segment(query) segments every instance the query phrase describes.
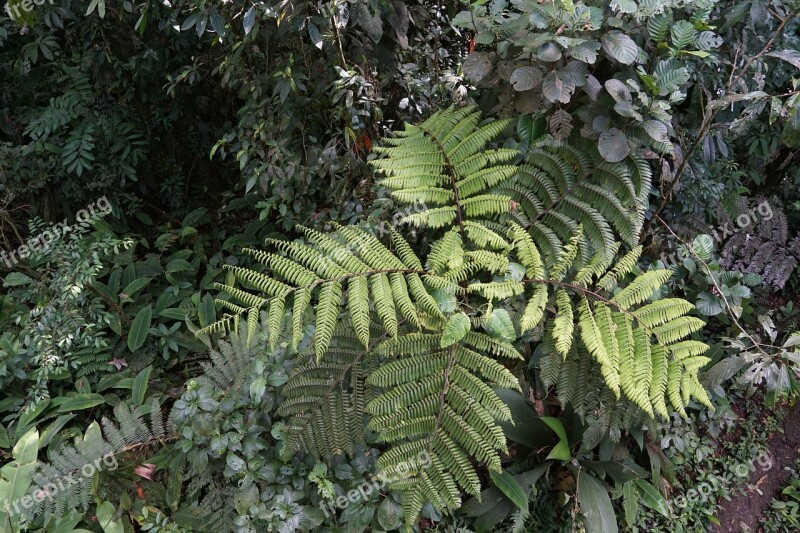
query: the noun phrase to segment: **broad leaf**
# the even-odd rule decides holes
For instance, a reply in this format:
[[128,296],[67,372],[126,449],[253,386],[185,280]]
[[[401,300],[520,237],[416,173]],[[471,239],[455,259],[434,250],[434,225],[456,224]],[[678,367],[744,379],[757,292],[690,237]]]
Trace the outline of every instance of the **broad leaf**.
[[552,417],[539,417],[544,422],[556,433],[559,438],[559,443],[551,450],[546,459],[555,459],[565,461],[570,461],[571,455],[568,440],[563,424],[559,419]]
[[378,522],[382,528],[388,531],[401,528],[403,521],[403,510],[401,505],[396,503],[392,498],[388,497],[383,500],[378,508],[377,513]]
[[106,501],[97,506],[96,514],[98,522],[104,533],[124,533],[122,521],[120,518],[114,519],[115,509],[113,505],[110,502]]
[[624,13],[634,13],[637,11],[638,7],[634,0],[612,0],[610,4],[611,7],[614,11]]
[[134,380],[132,391],[132,400],[135,406],[141,405],[144,401],[146,391],[149,377],[152,371],[152,366],[148,366],[138,373]]
[[518,508],[528,512],[528,497],[520,483],[510,474],[504,470],[500,472],[490,471],[490,476],[493,484],[500,489],[503,494]]
[[696,38],[694,44],[700,50],[708,50],[720,47],[724,41],[722,37],[711,31],[702,31]]
[[628,156],[630,149],[625,134],[616,128],[612,128],[601,134],[598,141],[598,149],[601,155],[605,160],[613,163],[620,162]]
[[370,13],[370,9],[367,3],[363,2],[358,2],[355,9],[358,19],[358,24],[364,29],[367,34],[375,43],[379,42],[383,34],[382,21],[380,14],[377,10],[374,15]]
[[695,303],[697,311],[704,316],[715,316],[723,312],[723,306],[717,297],[707,292],[700,292]]
[[65,413],[74,411],[87,409],[105,403],[105,399],[102,395],[93,393],[84,393],[72,397],[64,398],[58,405],[58,413]]
[[[0,501],[13,502],[23,497],[26,493],[32,481],[36,468],[39,445],[39,433],[34,427],[21,437],[12,450],[13,461],[4,465],[0,471],[3,479],[0,479]],[[4,508],[0,507],[0,531],[14,531],[12,524],[8,523],[13,519],[6,512]]]
[[465,60],[462,66],[462,70],[465,76],[474,83],[478,83],[491,72],[492,65],[488,54],[483,52],[472,52]]
[[642,121],[643,119],[642,115],[637,111],[633,104],[627,101],[620,101],[615,104],[614,109],[616,112],[622,116],[630,118],[634,118],[639,121]]
[[630,90],[626,84],[619,80],[611,78],[604,83],[605,88],[616,102],[627,101],[625,102],[630,102],[632,97]]
[[700,234],[692,241],[692,249],[697,256],[704,261],[710,261],[713,253],[714,245],[712,237],[707,234]]
[[653,139],[659,142],[670,142],[668,132],[667,126],[659,120],[646,120],[643,125],[649,136]]
[[638,514],[639,496],[638,490],[633,481],[633,480],[627,482],[622,486],[623,498],[623,504],[626,521],[629,527],[633,527],[635,525]]
[[594,41],[590,41],[571,48],[569,52],[572,57],[582,62],[590,64],[594,64],[597,59],[597,53],[601,47],[600,43]]
[[122,293],[130,297],[134,295],[140,290],[150,283],[153,278],[146,277],[135,279],[125,286],[125,287],[122,291]]
[[693,44],[696,36],[696,31],[693,24],[690,21],[682,20],[673,24],[670,31],[672,43],[677,49],[682,50]]
[[632,481],[637,485],[641,492],[641,501],[648,507],[660,513],[665,517],[669,518],[669,512],[666,500],[660,492],[652,485],[648,482],[642,479],[636,479]]
[[560,47],[556,43],[552,42],[548,42],[543,44],[538,48],[536,53],[538,58],[542,61],[547,62],[553,62],[557,61],[562,58],[562,53]]
[[152,316],[152,308],[149,304],[140,310],[132,322],[131,327],[128,333],[127,344],[131,352],[135,352],[137,350],[143,345],[147,338]]
[[547,122],[545,118],[539,118],[535,120],[529,115],[524,115],[518,119],[517,131],[520,138],[524,144],[530,146],[531,143],[544,135],[547,129]]
[[775,57],[787,62],[800,69],[800,51],[794,50],[783,50],[777,51],[770,52],[765,55]]
[[509,342],[516,340],[516,334],[514,325],[508,312],[504,309],[494,309],[483,326],[492,336]]
[[524,91],[532,89],[538,85],[542,80],[542,73],[534,67],[526,66],[517,69],[513,72],[509,80],[513,87],[517,91]]
[[613,58],[623,64],[627,65],[634,62],[639,52],[639,48],[636,44],[629,36],[622,32],[618,31],[610,31],[601,38],[603,49]]
[[554,102],[569,103],[573,94],[575,87],[569,76],[557,71],[551,71],[545,78],[542,85],[542,90],[544,95],[549,101]]
[[[210,294],[206,294],[203,298],[198,308],[198,316],[201,327],[205,327],[213,323],[217,320],[216,309],[213,296]],[[160,314],[163,316],[163,310]]]
[[318,49],[322,50],[323,46],[322,38],[319,30],[315,24],[309,22],[308,27],[308,32],[312,42]]
[[255,24],[255,6],[251,6],[245,13],[243,20],[243,28],[245,35],[248,35],[252,30]]
[[577,500],[582,514],[585,518],[584,522],[587,533],[618,533],[618,529],[615,512],[606,488],[600,480],[587,473],[585,469],[571,468],[576,473],[577,493]]

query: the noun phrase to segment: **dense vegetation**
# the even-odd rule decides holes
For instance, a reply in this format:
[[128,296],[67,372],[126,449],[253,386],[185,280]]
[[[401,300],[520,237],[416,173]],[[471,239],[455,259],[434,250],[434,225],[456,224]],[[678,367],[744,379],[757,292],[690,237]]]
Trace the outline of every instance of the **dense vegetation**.
[[[800,4],[796,1],[671,0],[418,2],[414,0],[108,2],[104,0],[9,0],[0,22],[0,391],[0,532],[165,531],[704,531],[720,523],[722,499],[734,497],[749,472],[781,472],[770,440],[800,392],[800,316],[793,296],[800,283]],[[765,531],[792,531],[799,521],[796,471],[765,513]]]

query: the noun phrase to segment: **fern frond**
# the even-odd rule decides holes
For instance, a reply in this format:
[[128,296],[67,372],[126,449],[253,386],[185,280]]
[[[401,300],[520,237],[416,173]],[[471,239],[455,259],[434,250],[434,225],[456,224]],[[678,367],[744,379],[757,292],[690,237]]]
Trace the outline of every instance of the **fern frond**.
[[470,332],[461,341],[445,348],[441,348],[441,334],[409,334],[385,341],[378,347],[377,352],[390,357],[401,357],[382,366],[367,378],[368,385],[389,389],[368,403],[367,410],[374,415],[368,426],[379,432],[381,440],[393,445],[379,459],[379,469],[390,474],[404,461],[426,454],[431,460],[428,469],[413,472],[406,478],[395,482],[393,487],[404,492],[404,503],[411,514],[406,517],[408,524],[414,523],[423,503],[427,500],[442,508],[460,504],[460,489],[476,496],[480,491],[479,477],[469,458],[474,458],[497,471],[500,467],[500,453],[506,450],[505,436],[497,422],[510,420],[510,412],[491,387],[478,376],[497,386],[518,388],[518,381],[507,369],[492,359],[491,352],[507,353],[514,348],[481,333]]

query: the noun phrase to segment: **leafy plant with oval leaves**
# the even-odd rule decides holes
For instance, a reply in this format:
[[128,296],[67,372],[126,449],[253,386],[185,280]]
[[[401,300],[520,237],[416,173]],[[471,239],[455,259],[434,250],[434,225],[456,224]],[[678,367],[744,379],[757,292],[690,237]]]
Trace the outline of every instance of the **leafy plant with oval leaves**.
[[707,23],[714,4],[712,0],[688,3],[683,8],[668,0],[649,1],[619,0],[610,3],[559,1],[553,2],[505,2],[477,3],[454,18],[455,25],[473,33],[477,47],[466,59],[463,66],[464,75],[479,87],[497,87],[500,112],[522,112],[550,116],[550,131],[557,138],[566,139],[573,130],[596,142],[601,155],[609,162],[620,162],[632,151],[650,150],[663,154],[673,154],[671,121],[673,106],[684,101],[696,64],[713,60],[715,51],[723,42]]

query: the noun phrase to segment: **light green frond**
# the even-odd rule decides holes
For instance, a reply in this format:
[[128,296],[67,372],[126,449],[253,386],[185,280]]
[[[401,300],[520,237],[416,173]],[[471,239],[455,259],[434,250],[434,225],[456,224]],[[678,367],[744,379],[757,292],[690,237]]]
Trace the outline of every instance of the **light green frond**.
[[[284,316],[285,299],[279,298],[273,298],[270,302],[268,313],[267,325],[268,333],[268,340],[270,349],[275,349],[280,339]],[[248,338],[252,338],[249,334]]]
[[460,235],[458,231],[454,229],[446,233],[432,245],[431,250],[427,258],[427,268],[434,272],[440,273],[460,267],[463,263],[464,259],[463,243]]
[[568,294],[563,289],[559,289],[556,294],[557,316],[554,318],[552,334],[556,351],[565,359],[570,350],[572,344],[574,319],[573,315],[572,304]]
[[318,304],[316,308],[316,323],[314,335],[314,339],[315,355],[318,362],[323,358],[333,335],[337,320],[339,311],[339,307],[342,291],[342,284],[337,281],[329,281],[322,284]]
[[666,383],[667,394],[671,404],[674,409],[685,418],[687,415],[684,406],[684,401],[681,392],[681,381],[683,376],[680,364],[676,362],[669,362],[667,370],[667,385]]
[[656,301],[636,310],[636,317],[639,322],[646,327],[651,329],[664,323],[684,315],[691,310],[695,306],[685,300],[677,298],[669,298]]
[[420,213],[415,213],[405,216],[400,222],[409,224],[415,227],[428,227],[432,229],[438,229],[452,226],[455,222],[457,218],[457,210],[455,206],[447,206],[443,207],[428,209]]
[[701,320],[694,317],[689,317],[683,316],[666,323],[653,329],[654,334],[661,344],[668,345],[686,337],[695,332],[700,330],[706,324]]
[[526,306],[520,321],[520,328],[522,334],[535,328],[540,323],[543,316],[548,298],[547,286],[543,284],[536,285],[530,298]]
[[398,322],[392,289],[387,275],[383,273],[371,275],[369,279],[370,288],[377,313],[382,323],[391,336],[397,336]]
[[467,252],[464,254],[469,263],[474,265],[481,270],[495,274],[504,274],[507,270],[509,266],[509,261],[507,256],[486,250],[477,250]]
[[708,350],[708,345],[700,341],[689,340],[683,341],[673,344],[668,347],[674,358],[680,361],[687,358],[698,356],[704,353]]
[[369,347],[370,304],[369,299],[369,284],[366,278],[362,276],[354,276],[348,280],[348,308],[353,325],[354,330],[360,341],[365,347]]
[[[233,287],[218,283],[214,283],[213,287],[218,290],[225,292],[250,307],[255,307],[260,308],[269,300],[266,298],[260,297],[243,290]],[[240,313],[244,312],[244,308],[226,302],[225,306],[232,311]]]
[[266,275],[246,268],[230,265],[224,265],[224,268],[232,271],[237,279],[254,287],[263,292],[271,297],[285,297],[291,291],[291,287]]
[[317,275],[296,262],[286,257],[274,254],[248,248],[243,251],[255,257],[262,263],[272,269],[275,273],[294,285],[299,286],[303,286],[308,285],[318,279]]
[[452,165],[457,165],[465,161],[467,158],[483,149],[487,144],[502,133],[511,123],[510,119],[498,120],[483,126],[472,132],[462,140],[452,149],[448,151],[449,159]]
[[298,242],[290,242],[271,239],[266,239],[264,243],[272,245],[288,254],[293,262],[276,263],[273,267],[276,274],[289,280],[296,279],[304,274],[306,270],[312,270],[316,276],[329,279],[346,275],[347,271],[339,266],[328,256],[316,249]]
[[454,194],[452,191],[438,187],[430,187],[422,186],[415,188],[409,188],[393,191],[392,196],[405,203],[412,204],[419,202],[426,204],[439,205],[451,203],[454,199]]
[[553,266],[550,270],[550,278],[556,281],[562,281],[566,275],[567,272],[574,262],[579,250],[579,243],[582,236],[582,232],[580,227],[573,236],[569,243],[565,246],[563,251],[557,262]]
[[294,295],[292,317],[292,343],[293,349],[297,349],[297,347],[302,340],[305,321],[305,312],[311,299],[312,293],[310,288],[305,287],[296,291]]
[[461,197],[468,198],[483,192],[500,183],[507,180],[513,176],[517,170],[515,166],[506,165],[487,168],[477,171],[456,182],[455,186]]
[[[579,286],[588,287],[591,283],[593,279],[600,276],[607,270],[609,262],[607,258],[603,254],[597,253],[587,265],[579,269],[577,273],[573,276],[572,283]],[[616,255],[619,247],[619,243],[615,242],[610,250],[612,255]]]
[[655,411],[665,419],[669,419],[669,414],[665,405],[664,397],[667,387],[669,362],[664,348],[658,345],[651,346],[652,372],[652,380],[650,386],[650,400]]
[[513,281],[481,283],[473,283],[468,285],[467,292],[478,294],[489,300],[502,300],[514,297],[524,292],[524,286],[521,282]]
[[531,236],[522,227],[511,221],[509,231],[509,236],[513,241],[513,246],[521,263],[526,267],[526,273],[530,278],[537,279],[543,279],[545,276],[545,271],[541,256]]
[[[632,318],[616,312],[613,317],[615,328],[616,341],[619,351],[619,366],[620,386],[624,395],[652,418],[654,414],[649,398],[649,391],[650,375],[643,376],[643,371],[637,372],[637,363],[641,362],[646,352],[648,361],[646,367],[650,368],[649,352],[648,346],[637,345],[633,329]],[[636,353],[637,348],[643,351],[637,359]]]
[[407,268],[417,270],[422,270],[422,264],[407,242],[397,231],[392,228],[390,231],[392,244],[396,251],[398,257]]
[[510,206],[511,198],[503,195],[481,195],[461,201],[461,204],[467,216],[483,218],[510,212]]
[[612,270],[604,275],[597,283],[598,287],[610,292],[616,283],[617,283],[628,274],[633,271],[642,252],[642,246],[637,246],[627,253],[617,262]]
[[464,224],[465,233],[470,240],[478,246],[485,248],[490,248],[502,250],[508,250],[509,244],[502,236],[480,223],[467,220]]
[[639,276],[626,287],[612,298],[612,301],[619,305],[623,309],[627,309],[634,305],[640,304],[652,296],[654,292],[661,288],[672,275],[672,270],[656,270],[647,272]]

